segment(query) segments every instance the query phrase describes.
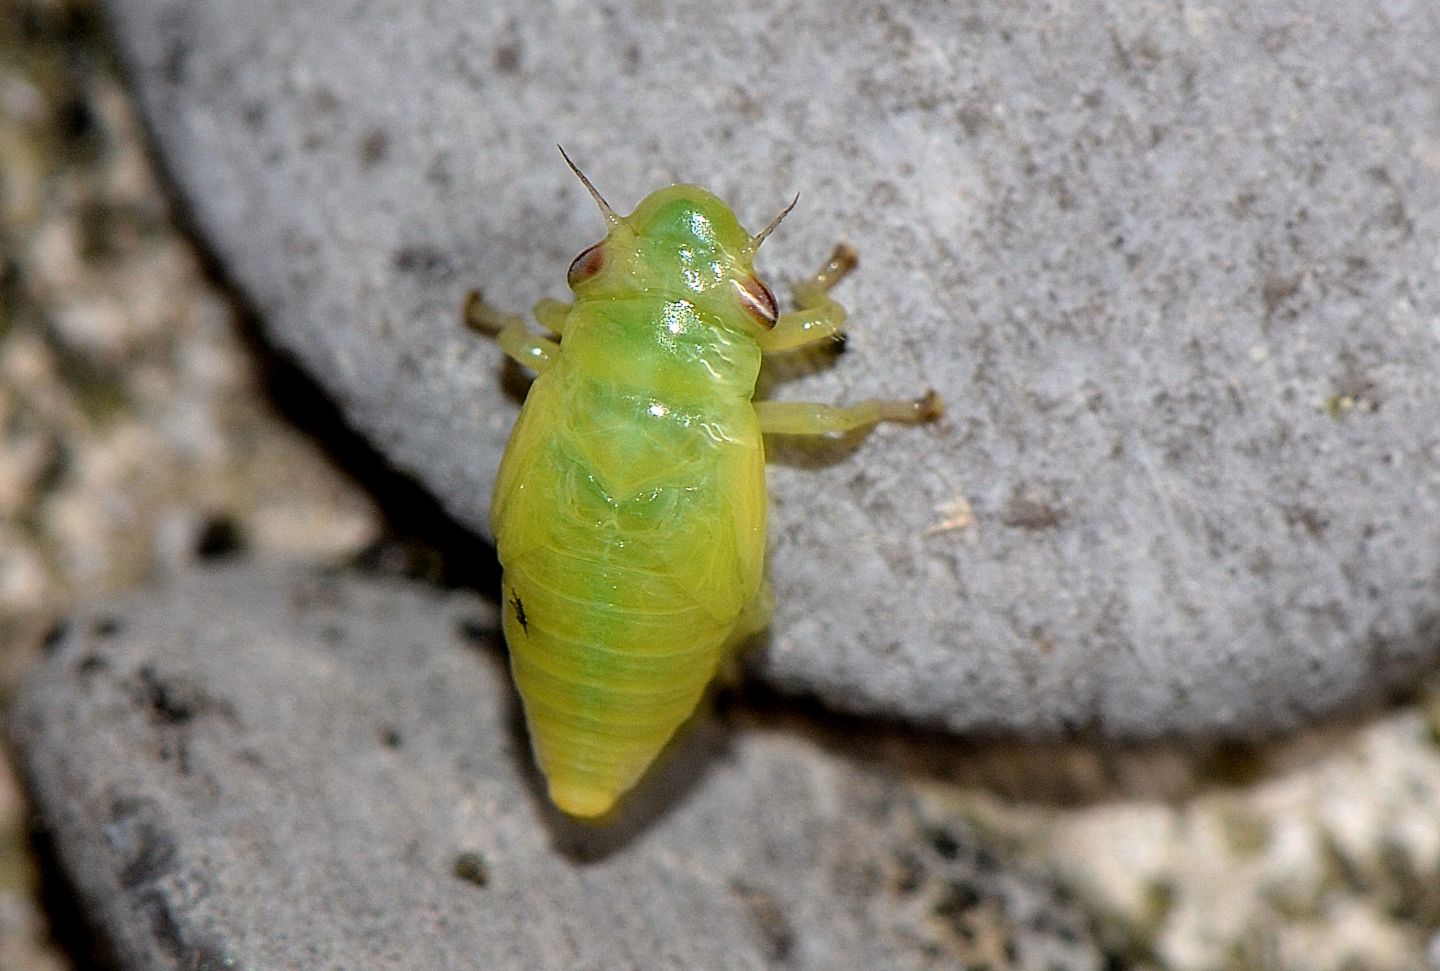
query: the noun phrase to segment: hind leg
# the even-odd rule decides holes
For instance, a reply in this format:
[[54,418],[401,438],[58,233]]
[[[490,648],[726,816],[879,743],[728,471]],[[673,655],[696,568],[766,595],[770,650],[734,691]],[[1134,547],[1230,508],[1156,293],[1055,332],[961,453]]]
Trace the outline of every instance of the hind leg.
[[807,402],[759,401],[753,406],[762,432],[772,434],[813,435],[836,435],[868,427],[880,422],[922,423],[936,420],[943,415],[943,405],[938,394],[932,390],[921,397],[910,401],[870,399],[846,407]]

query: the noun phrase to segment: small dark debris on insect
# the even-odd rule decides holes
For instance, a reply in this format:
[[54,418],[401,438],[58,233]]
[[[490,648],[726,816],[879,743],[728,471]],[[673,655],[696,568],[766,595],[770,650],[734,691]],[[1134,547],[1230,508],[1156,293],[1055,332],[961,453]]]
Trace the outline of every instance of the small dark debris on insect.
[[487,865],[482,855],[475,851],[463,851],[456,855],[452,868],[452,874],[456,877],[477,887],[487,887],[489,880],[489,874]]
[[522,631],[528,635],[528,623],[522,602],[518,594],[513,594],[509,602],[515,612],[516,618],[522,629]]
[[401,748],[403,741],[401,734],[397,728],[393,726],[388,725],[381,727],[380,734],[380,741],[383,746],[392,750]]

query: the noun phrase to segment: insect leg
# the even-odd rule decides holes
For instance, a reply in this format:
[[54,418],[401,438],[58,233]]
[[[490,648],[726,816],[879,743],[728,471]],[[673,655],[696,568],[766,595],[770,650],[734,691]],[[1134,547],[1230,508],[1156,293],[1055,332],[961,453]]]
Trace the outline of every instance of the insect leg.
[[807,402],[759,401],[753,406],[762,432],[774,434],[817,435],[835,435],[867,427],[882,421],[916,423],[937,420],[943,413],[943,404],[938,394],[932,390],[921,397],[910,401],[872,399],[846,406],[837,406]]
[[789,350],[839,335],[848,314],[843,306],[829,296],[828,291],[857,266],[859,256],[852,247],[842,243],[836,246],[824,265],[810,278],[796,285],[793,296],[799,310],[781,314],[774,327],[756,338],[763,352],[770,352]]
[[495,335],[497,343],[506,354],[518,363],[542,373],[558,356],[560,349],[557,342],[527,333],[522,319],[518,316],[501,311],[486,303],[479,290],[468,293],[463,306],[462,317],[467,326],[482,332]]
[[533,314],[540,324],[557,335],[563,335],[566,318],[573,304],[569,304],[553,299],[548,298],[538,301],[533,308]]

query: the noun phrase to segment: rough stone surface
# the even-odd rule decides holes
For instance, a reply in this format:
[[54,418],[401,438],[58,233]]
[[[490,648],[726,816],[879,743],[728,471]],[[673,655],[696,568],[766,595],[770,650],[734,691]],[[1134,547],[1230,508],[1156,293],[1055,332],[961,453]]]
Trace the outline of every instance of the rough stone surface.
[[893,969],[968,966],[1097,970],[1103,963],[1084,916],[1024,864],[1010,863],[964,828],[926,818],[893,777],[855,768],[792,736],[704,726],[641,791],[628,816],[609,829],[574,828],[548,809],[533,778],[486,603],[400,584],[268,566],[188,575],[162,588],[81,612],[18,697],[11,725],[38,807],[82,899],[126,969],[703,968]]
[[461,331],[455,309],[470,284],[515,308],[560,289],[567,260],[601,231],[592,206],[552,150],[562,141],[620,209],[667,180],[696,180],[732,200],[746,223],[759,225],[797,188],[803,201],[765,251],[764,269],[781,285],[804,274],[838,236],[858,244],[863,268],[841,291],[856,313],[852,354],[782,389],[784,396],[837,399],[938,388],[951,414],[934,430],[884,429],[850,449],[783,448],[773,473],[773,573],[779,601],[771,648],[757,666],[778,683],[853,710],[890,712],[959,730],[1246,733],[1282,729],[1408,683],[1436,657],[1440,593],[1440,299],[1435,252],[1440,233],[1440,8],[1433,4],[1143,3],[870,6],[841,18],[821,0],[619,7],[508,2],[110,0],[111,19],[161,147],[206,237],[284,346],[293,350],[378,445],[482,532],[492,476],[517,403],[494,347]]
[[[285,393],[300,383],[263,369],[237,327],[233,303],[206,277],[192,243],[177,230],[147,154],[137,113],[107,54],[108,38],[93,0],[0,0],[0,719],[21,674],[39,658],[46,633],[77,599],[128,588],[158,574],[246,550],[265,555],[337,557],[396,549],[392,539],[374,547],[383,525],[376,499],[396,511],[372,476],[364,490],[336,468],[332,457],[345,454],[346,439],[324,435],[329,454],[278,413],[313,415],[313,395],[301,403]],[[30,817],[8,750],[0,745],[0,970],[67,971],[92,967],[65,932],[64,915],[46,914],[25,828]]]

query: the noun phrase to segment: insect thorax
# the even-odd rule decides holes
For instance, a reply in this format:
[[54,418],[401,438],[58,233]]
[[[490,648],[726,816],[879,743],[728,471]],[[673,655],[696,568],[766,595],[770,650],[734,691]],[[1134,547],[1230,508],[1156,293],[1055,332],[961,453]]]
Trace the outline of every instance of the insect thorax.
[[630,299],[579,300],[567,320],[561,355],[573,374],[652,396],[660,406],[701,411],[747,405],[754,391],[762,357],[758,346],[751,336],[729,326],[687,300],[638,295]]

